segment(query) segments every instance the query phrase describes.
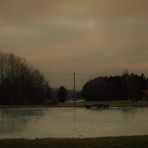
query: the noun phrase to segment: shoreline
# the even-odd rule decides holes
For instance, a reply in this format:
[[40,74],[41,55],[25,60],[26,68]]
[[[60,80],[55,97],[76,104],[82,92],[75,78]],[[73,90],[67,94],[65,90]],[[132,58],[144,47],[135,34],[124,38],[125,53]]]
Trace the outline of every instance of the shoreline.
[[[133,101],[135,102],[129,101],[95,101],[87,102],[89,101],[84,101],[82,102],[77,102],[75,103],[75,107],[79,108],[83,108],[84,107],[85,109],[85,105],[100,104],[110,105],[109,106],[110,108],[115,107],[121,107],[119,108],[124,107],[148,107],[148,101]],[[70,107],[74,107],[74,102],[66,102],[64,103],[53,104],[33,105],[0,105],[0,108],[57,108],[68,107],[66,108]]]
[[89,140],[94,139],[101,139],[116,138],[130,138],[135,137],[133,138],[140,137],[147,137],[148,139],[148,134],[144,134],[146,135],[126,135],[112,136],[97,137],[69,137],[71,138],[67,137],[61,137],[63,138],[59,137],[53,137],[41,138],[35,137],[37,138],[22,138],[24,137],[16,138],[0,138],[0,141],[5,140],[28,140],[32,141],[39,140],[87,140],[91,139]]
[[99,139],[105,139],[114,138],[112,139],[117,138],[134,138],[143,137],[147,137],[148,139],[148,134],[144,134],[146,135],[129,135],[125,136],[127,135],[123,136],[111,136],[97,137],[69,137],[71,138],[66,137],[60,138],[62,137],[54,137],[40,138],[21,138],[23,137],[19,138],[6,138],[0,139],[0,141],[7,140],[28,140],[32,141],[39,140],[84,140]]
[[[73,108],[73,106],[0,106],[0,109],[11,108]],[[111,106],[107,109],[117,108],[147,108],[148,106]],[[85,108],[85,106],[77,106],[74,108]],[[105,109],[107,108],[98,108],[101,109]]]

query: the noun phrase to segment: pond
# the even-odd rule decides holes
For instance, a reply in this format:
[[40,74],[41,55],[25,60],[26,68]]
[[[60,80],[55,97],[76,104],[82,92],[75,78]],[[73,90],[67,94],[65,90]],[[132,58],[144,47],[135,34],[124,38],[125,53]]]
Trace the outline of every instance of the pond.
[[148,134],[148,108],[114,108],[108,109],[88,110],[84,108],[76,108],[75,110],[72,108],[6,108],[4,109],[0,109],[0,139],[7,138],[26,138],[30,139],[39,138],[52,138],[56,137],[63,138],[65,137],[70,138],[74,137],[78,138],[93,137],[120,136],[137,135],[144,135]]

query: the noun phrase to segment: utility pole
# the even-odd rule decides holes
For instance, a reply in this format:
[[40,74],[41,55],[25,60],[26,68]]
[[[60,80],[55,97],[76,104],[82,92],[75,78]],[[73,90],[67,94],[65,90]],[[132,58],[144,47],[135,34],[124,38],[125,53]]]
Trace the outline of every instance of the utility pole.
[[74,99],[73,97],[74,101],[73,99],[74,103],[74,123],[76,119],[75,115],[76,105],[76,73],[74,71],[73,76],[74,87],[73,90],[74,88],[73,93],[74,93],[73,95]]
[[74,82],[74,86],[73,90],[74,88],[73,92],[74,94],[73,93],[74,101],[74,107],[76,107],[76,101],[75,103],[76,99],[76,73],[74,71],[73,78]]

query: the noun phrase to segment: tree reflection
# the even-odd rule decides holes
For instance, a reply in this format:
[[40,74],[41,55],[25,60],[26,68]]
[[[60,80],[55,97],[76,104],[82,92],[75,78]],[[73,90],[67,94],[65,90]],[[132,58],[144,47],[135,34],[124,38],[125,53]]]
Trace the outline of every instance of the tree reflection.
[[45,113],[47,109],[39,108],[31,109],[33,108],[24,108],[22,109],[18,108],[14,109],[10,108],[11,109],[1,109],[0,112],[0,133],[1,135],[6,134],[12,134],[21,132],[25,130],[29,122],[33,121],[31,120],[36,120],[41,118]]

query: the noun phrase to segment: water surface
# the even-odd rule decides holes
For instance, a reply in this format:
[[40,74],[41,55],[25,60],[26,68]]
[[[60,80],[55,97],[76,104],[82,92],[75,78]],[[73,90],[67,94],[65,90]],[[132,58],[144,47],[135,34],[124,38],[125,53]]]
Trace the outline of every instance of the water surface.
[[84,108],[77,108],[74,112],[74,108],[8,108],[6,109],[0,109],[0,139],[5,138],[38,138],[61,137],[59,138],[67,137],[71,138],[72,137],[77,137],[81,138],[86,137],[94,137],[115,136],[141,135],[148,134],[148,108],[114,108],[105,110],[101,109],[97,110],[88,110]]

